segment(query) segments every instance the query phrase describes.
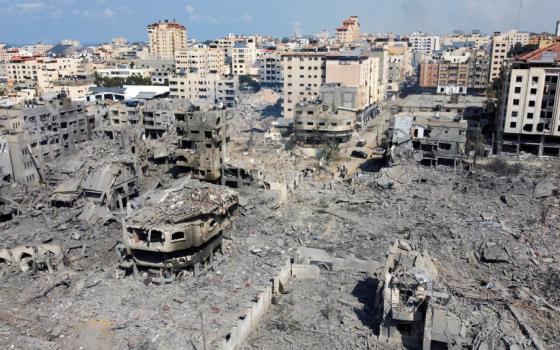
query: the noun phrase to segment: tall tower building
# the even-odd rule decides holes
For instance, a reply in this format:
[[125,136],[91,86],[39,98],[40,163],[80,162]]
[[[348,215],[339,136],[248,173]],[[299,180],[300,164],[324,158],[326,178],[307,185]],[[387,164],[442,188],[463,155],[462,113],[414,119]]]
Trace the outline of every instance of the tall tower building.
[[186,49],[187,45],[187,31],[184,26],[174,21],[165,20],[160,22],[148,25],[148,31],[149,49],[150,53],[160,59],[174,59],[176,50]]
[[556,23],[556,27],[555,34],[556,36],[560,36],[560,21],[559,19]]

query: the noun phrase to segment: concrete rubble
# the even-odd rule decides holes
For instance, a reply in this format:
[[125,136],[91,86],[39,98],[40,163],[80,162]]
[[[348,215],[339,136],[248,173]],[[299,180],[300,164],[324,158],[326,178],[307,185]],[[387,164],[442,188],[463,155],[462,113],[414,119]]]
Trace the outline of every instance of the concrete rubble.
[[[276,143],[267,138],[267,131],[279,127],[274,112],[278,107],[276,94],[270,91],[241,96],[241,101],[234,109],[197,110],[188,104],[171,105],[161,102],[166,112],[160,116],[153,105],[147,110],[155,122],[150,130],[133,123],[112,133],[94,128],[89,139],[76,143],[74,151],[36,161],[41,180],[35,185],[2,179],[0,186],[0,349],[17,349],[319,349],[551,349],[560,348],[560,273],[558,233],[560,229],[559,162],[534,158],[506,160],[521,164],[517,171],[499,172],[487,159],[465,169],[459,160],[448,166],[424,167],[407,158],[372,173],[362,169],[378,160],[350,158],[355,141],[370,137],[362,149],[370,153],[377,147],[367,129],[353,131],[350,142],[340,148],[338,157],[329,164],[305,155],[290,136],[280,134]],[[200,161],[185,167],[180,156],[186,150],[197,157],[218,156],[209,173]],[[186,120],[177,131],[177,116]],[[107,119],[99,112],[100,119],[108,129]]]

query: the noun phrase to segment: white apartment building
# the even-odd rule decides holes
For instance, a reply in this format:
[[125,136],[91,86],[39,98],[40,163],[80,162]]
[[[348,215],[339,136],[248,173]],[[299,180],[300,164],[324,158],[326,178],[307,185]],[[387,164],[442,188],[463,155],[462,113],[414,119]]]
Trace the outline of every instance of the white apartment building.
[[293,119],[295,112],[296,103],[314,100],[318,97],[321,85],[324,84],[326,76],[326,58],[325,53],[305,52],[288,52],[281,55],[281,62],[284,76],[283,93],[283,116],[289,119]]
[[121,65],[121,66],[105,68],[97,69],[96,72],[103,78],[120,78],[124,79],[135,76],[139,77],[146,78],[150,77],[151,70],[146,68],[131,68],[127,65]]
[[150,53],[155,57],[161,59],[174,59],[176,50],[186,49],[187,45],[187,31],[184,26],[173,21],[166,20],[148,25],[148,44]]
[[212,72],[216,72],[220,74],[226,74],[227,71],[225,67],[225,51],[219,48],[212,48],[206,45],[198,45],[176,51],[175,56],[175,61],[176,73],[181,74],[185,74],[189,72],[200,72],[205,73]]
[[211,73],[193,72],[185,75],[170,77],[169,87],[170,85],[170,97],[176,99],[186,99],[198,106],[214,106],[218,104],[222,104],[228,107],[235,106],[237,94],[239,88],[238,77],[232,77],[228,78],[216,73]]
[[439,51],[441,47],[440,42],[440,36],[432,36],[421,33],[415,33],[409,37],[409,43],[411,48],[413,52],[418,52],[430,55],[435,51]]
[[504,91],[502,98],[499,123],[503,133],[502,148],[514,146],[517,152],[523,150],[541,155],[560,155],[560,43],[554,43],[546,47],[521,56],[515,60],[508,62],[505,77]]
[[232,49],[232,66],[231,70],[233,74],[237,76],[244,75],[258,75],[258,69],[255,64],[257,60],[257,49],[254,40],[249,39],[245,42],[240,42],[235,44]]

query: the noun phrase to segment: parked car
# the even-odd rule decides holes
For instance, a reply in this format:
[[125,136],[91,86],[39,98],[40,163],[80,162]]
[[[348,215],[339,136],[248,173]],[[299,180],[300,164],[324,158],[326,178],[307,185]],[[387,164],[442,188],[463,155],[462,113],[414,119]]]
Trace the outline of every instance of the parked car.
[[364,159],[368,158],[368,154],[366,152],[357,150],[353,150],[351,154],[351,157]]

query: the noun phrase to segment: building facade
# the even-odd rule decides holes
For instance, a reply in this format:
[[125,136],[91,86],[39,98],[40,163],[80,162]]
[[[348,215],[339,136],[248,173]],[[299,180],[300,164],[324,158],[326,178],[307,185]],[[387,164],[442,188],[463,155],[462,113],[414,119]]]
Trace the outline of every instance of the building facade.
[[560,43],[555,43],[549,46],[521,56],[509,62],[504,77],[504,88],[500,105],[498,126],[501,149],[518,152],[522,150],[540,155],[560,155]]
[[187,48],[187,31],[184,26],[173,21],[166,20],[148,25],[148,42],[150,54],[159,59],[174,59],[176,51]]
[[349,44],[360,40],[361,31],[360,30],[360,25],[358,20],[358,16],[351,16],[343,20],[342,25],[336,28],[336,35],[337,41],[343,44]]

